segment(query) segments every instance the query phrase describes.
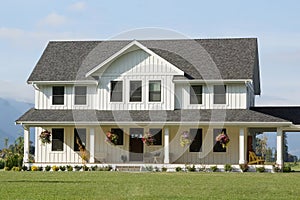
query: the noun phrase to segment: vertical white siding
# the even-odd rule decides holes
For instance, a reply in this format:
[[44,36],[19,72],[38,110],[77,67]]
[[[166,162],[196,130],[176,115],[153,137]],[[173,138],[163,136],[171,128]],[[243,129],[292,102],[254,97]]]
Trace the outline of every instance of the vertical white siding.
[[227,84],[226,87],[226,104],[214,104],[213,99],[214,95],[213,90],[213,85],[203,85],[202,102],[202,104],[190,104],[190,85],[188,84],[176,84],[175,87],[175,92],[176,90],[175,96],[177,97],[176,106],[177,109],[246,109],[247,107],[247,90],[245,85],[241,84]]

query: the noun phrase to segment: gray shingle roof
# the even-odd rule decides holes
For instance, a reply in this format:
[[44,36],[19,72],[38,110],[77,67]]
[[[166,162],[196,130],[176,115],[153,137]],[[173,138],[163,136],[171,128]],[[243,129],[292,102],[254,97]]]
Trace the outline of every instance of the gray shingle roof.
[[[180,69],[185,72],[185,76],[191,79],[252,79],[254,82],[255,93],[260,95],[260,87],[257,42],[256,38],[243,38],[241,39],[207,39],[185,40],[145,40],[137,41],[145,46]],[[127,40],[122,41],[70,41],[50,42],[36,65],[28,81],[72,81],[86,79],[85,74],[96,66],[104,61],[132,41]]]
[[17,123],[42,122],[101,122],[165,122],[247,122],[289,122],[283,119],[251,110],[242,109],[220,110],[189,110],[151,111],[140,110],[134,111],[110,111],[88,110],[39,110],[32,108],[17,120]]
[[300,124],[300,107],[283,107],[275,106],[271,106],[269,107],[254,107],[250,108],[251,110],[274,116],[280,118],[293,122],[293,124],[298,125]]

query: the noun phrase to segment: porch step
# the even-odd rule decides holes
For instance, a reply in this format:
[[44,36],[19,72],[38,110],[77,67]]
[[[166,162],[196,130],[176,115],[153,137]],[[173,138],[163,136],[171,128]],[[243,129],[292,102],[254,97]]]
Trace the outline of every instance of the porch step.
[[116,170],[118,171],[129,172],[140,172],[141,171],[141,167],[139,166],[116,166]]

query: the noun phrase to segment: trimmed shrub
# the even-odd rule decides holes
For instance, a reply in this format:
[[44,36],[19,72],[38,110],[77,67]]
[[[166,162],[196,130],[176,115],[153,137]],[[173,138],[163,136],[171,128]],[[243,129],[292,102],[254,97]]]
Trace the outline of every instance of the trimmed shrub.
[[14,166],[12,169],[12,171],[21,171],[21,168],[19,167]]
[[45,169],[46,171],[50,171],[51,169],[51,165],[50,167],[49,165],[45,167]]
[[6,171],[10,171],[11,169],[8,167],[4,167],[5,172]]
[[28,167],[24,165],[23,167],[22,165],[22,170],[25,171],[29,170],[28,169]]
[[53,165],[52,168],[53,171],[58,171],[59,169],[59,167],[55,165]]
[[283,170],[283,172],[288,173],[292,171],[291,168],[292,167],[288,164],[289,165],[284,165]]
[[69,165],[67,167],[67,171],[73,171],[73,167]]
[[162,167],[161,171],[164,172],[168,171],[167,170],[167,168],[166,167]]
[[181,167],[177,167],[175,168],[176,172],[181,172],[182,170],[182,168]]
[[5,163],[5,167],[9,167],[7,168],[11,169],[15,166],[16,167],[22,167],[23,161],[23,157],[19,154],[17,154],[9,153],[7,157],[6,158]]
[[193,166],[188,166],[186,167],[189,173],[190,172],[195,172],[196,170],[195,165],[191,165]]
[[231,172],[233,169],[231,165],[229,164],[225,164],[224,166],[224,170],[227,172]]
[[39,166],[38,169],[38,171],[43,171],[44,168],[41,166]]
[[75,171],[81,171],[79,170],[83,167],[81,166],[76,165],[74,168],[75,168]]
[[59,167],[61,171],[65,171],[66,169],[66,167],[65,166],[61,166]]
[[38,167],[36,166],[32,166],[31,169],[31,171],[38,171]]
[[263,173],[265,171],[265,167],[257,167],[256,170],[256,172]]
[[241,164],[239,165],[241,170],[243,171],[241,172],[247,172],[249,170],[249,166],[246,164]]
[[84,172],[85,171],[88,171],[89,169],[90,168],[85,165],[84,164],[82,168]]
[[94,165],[96,166],[91,166],[91,170],[93,171],[97,171],[98,166]]
[[211,166],[210,168],[212,172],[216,172],[218,169],[218,167],[216,166]]

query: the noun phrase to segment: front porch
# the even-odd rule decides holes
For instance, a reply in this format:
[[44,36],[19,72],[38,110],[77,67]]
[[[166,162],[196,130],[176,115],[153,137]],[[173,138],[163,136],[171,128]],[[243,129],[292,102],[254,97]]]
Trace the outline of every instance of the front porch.
[[[272,128],[263,128],[228,126],[220,127],[222,126],[171,125],[142,126],[114,125],[92,126],[78,126],[70,125],[68,126],[46,126],[36,127],[35,132],[35,144],[36,148],[34,165],[40,166],[53,165],[94,165],[133,166],[142,166],[149,165],[166,166],[189,165],[193,164],[201,166],[210,166],[217,165],[221,167],[225,164],[229,164],[239,166],[239,164],[247,164],[249,160],[248,153],[255,141],[248,139],[263,131],[276,130],[277,134],[277,155],[275,165],[281,168],[283,165],[283,136],[284,130],[282,127]],[[57,150],[53,148],[53,142],[49,144],[42,144],[39,138],[39,134],[46,129],[51,132],[55,129],[63,129],[62,149]],[[191,133],[196,130],[202,137],[197,137],[199,148],[191,149],[191,143],[183,147],[180,144],[180,137],[183,132],[187,131]],[[216,135],[216,130],[225,129],[230,139],[229,145],[223,151],[217,151],[215,148],[216,143],[215,139]],[[80,152],[75,150],[75,130],[85,129],[85,135],[81,138],[88,152],[88,157],[86,160],[82,159]],[[159,143],[148,146],[142,143],[141,139],[145,132],[149,132],[155,128],[161,136]],[[123,132],[123,136],[119,144],[113,145],[104,141],[106,137],[105,133],[119,128]],[[24,132],[24,164],[29,164],[29,145],[30,131],[29,127],[25,127]]]

